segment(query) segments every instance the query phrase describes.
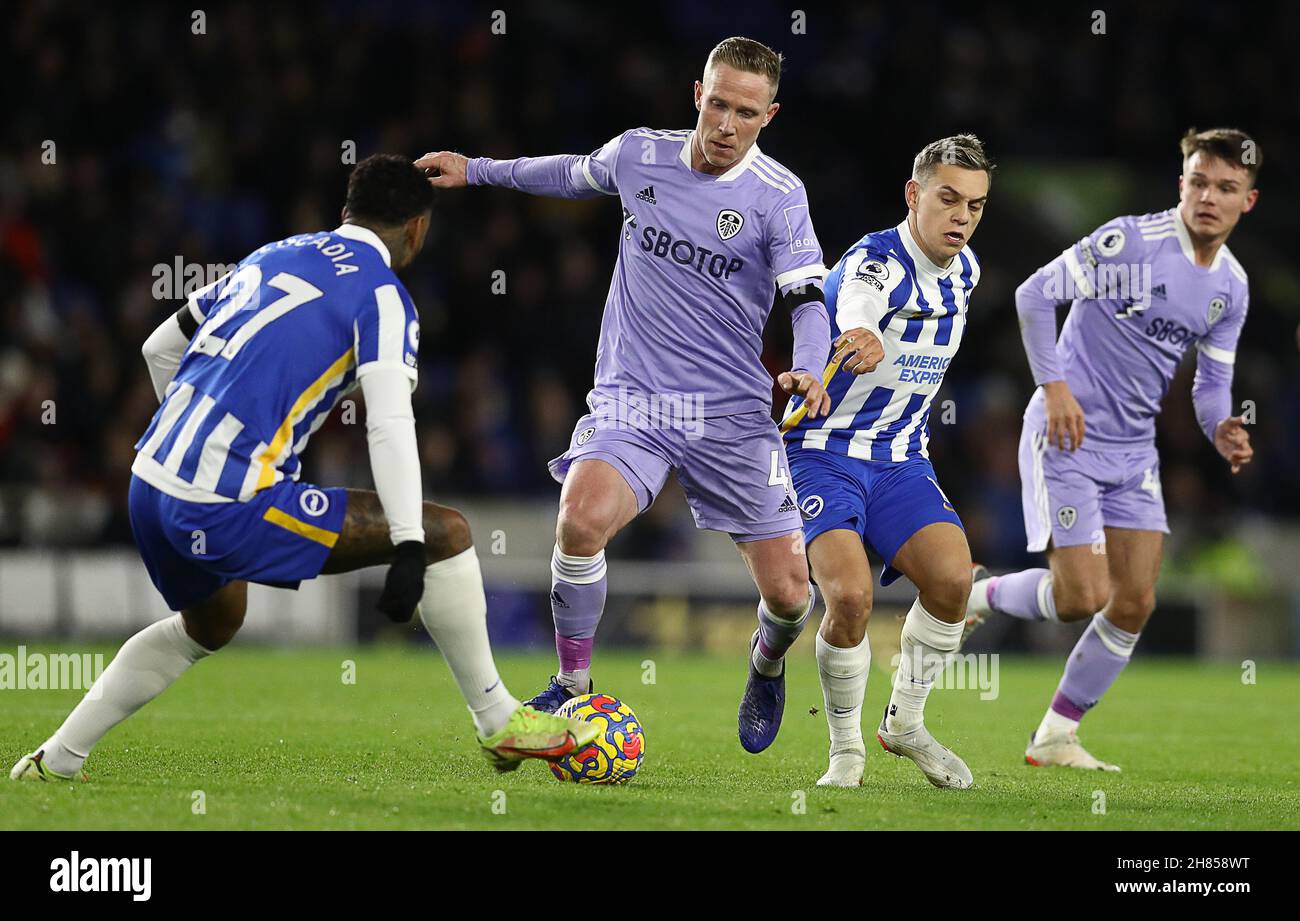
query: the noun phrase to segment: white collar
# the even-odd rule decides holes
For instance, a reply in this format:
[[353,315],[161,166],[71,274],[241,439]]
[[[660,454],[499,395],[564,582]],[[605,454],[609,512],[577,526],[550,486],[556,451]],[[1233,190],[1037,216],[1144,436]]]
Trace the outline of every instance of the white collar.
[[386,266],[391,267],[391,257],[387,247],[379,236],[370,229],[354,223],[344,223],[333,231],[334,234],[353,240],[369,244],[379,252]]
[[1196,262],[1195,251],[1191,240],[1189,231],[1185,224],[1177,207],[1172,210],[1174,218],[1174,227],[1176,236],[1183,254],[1193,266],[1212,272],[1216,271],[1220,266],[1226,244],[1221,244],[1216,252],[1211,264],[1208,268],[1200,265]]
[[[755,142],[740,160],[725,172],[715,177],[717,182],[727,182],[734,181],[747,170],[752,162],[761,152],[758,146]],[[693,129],[683,144],[679,153],[679,159],[687,168],[697,172],[692,165],[692,149],[696,134]]]
[[909,220],[905,218],[896,228],[905,249],[911,257],[918,269],[938,278],[946,277],[953,269],[954,263],[958,263],[958,255],[954,255],[947,268],[941,267],[936,264],[924,253],[912,233]]

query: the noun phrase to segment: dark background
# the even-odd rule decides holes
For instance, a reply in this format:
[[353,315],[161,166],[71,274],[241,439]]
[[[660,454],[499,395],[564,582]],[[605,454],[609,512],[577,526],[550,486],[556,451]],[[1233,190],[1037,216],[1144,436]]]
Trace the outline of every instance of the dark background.
[[[1094,34],[1094,4],[805,4],[806,34],[792,34],[792,6],[674,2],[624,9],[564,3],[504,6],[506,34],[492,34],[492,6],[402,3],[204,4],[206,34],[194,34],[190,4],[6,3],[2,68],[7,97],[0,144],[0,545],[98,545],[131,540],[124,506],[133,446],[157,405],[138,348],[174,304],[153,296],[156,265],[233,263],[269,239],[336,226],[349,168],[341,156],[349,140],[357,155],[449,149],[490,157],[590,152],[627,127],[685,128],[695,124],[690,90],[715,42],[734,33],[760,39],[786,54],[780,112],[758,143],[804,179],[828,266],[863,233],[898,223],[912,155],[931,139],[975,131],[1000,165],[974,246],[985,269],[961,352],[936,403],[930,448],[945,488],[963,511],[977,556],[1006,567],[1025,561],[1016,454],[1021,412],[1032,390],[1011,296],[1019,281],[1110,216],[1161,210],[1176,204],[1180,136],[1188,127],[1239,126],[1255,135],[1263,155],[1260,205],[1240,223],[1230,245],[1251,276],[1251,309],[1238,353],[1234,399],[1257,402],[1256,463],[1234,479],[1196,426],[1188,392],[1191,360],[1172,386],[1160,427],[1165,495],[1173,519],[1209,536],[1255,514],[1285,524],[1300,516],[1300,403],[1296,338],[1300,299],[1293,262],[1300,79],[1295,66],[1298,8],[1217,2],[1109,4],[1103,34]],[[479,189],[439,195],[428,248],[404,278],[422,314],[420,384],[415,403],[427,489],[432,495],[557,496],[544,461],[563,451],[591,380],[596,338],[620,229],[613,201],[563,202]],[[312,440],[304,478],[359,486],[369,482],[363,431],[334,417]],[[789,317],[773,311],[765,360],[774,373],[789,363]],[[507,295],[491,294],[492,271],[506,272]],[[942,425],[937,406],[953,399],[956,423]],[[55,400],[57,425],[42,424],[43,401]],[[55,142],[56,162],[42,163],[42,142]]]

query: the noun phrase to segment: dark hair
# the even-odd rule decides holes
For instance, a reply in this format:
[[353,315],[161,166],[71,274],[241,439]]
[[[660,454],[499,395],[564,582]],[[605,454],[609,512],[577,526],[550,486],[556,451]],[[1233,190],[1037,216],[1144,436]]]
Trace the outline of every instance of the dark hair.
[[427,179],[408,157],[391,154],[374,154],[358,163],[349,176],[346,201],[346,207],[351,217],[360,222],[397,227],[431,209],[433,201],[433,190]]
[[1180,148],[1184,161],[1196,152],[1203,152],[1208,156],[1245,169],[1254,185],[1262,160],[1262,154],[1255,140],[1245,132],[1234,128],[1216,128],[1198,132],[1192,127],[1181,139]]
[[992,174],[996,167],[986,154],[982,143],[974,134],[960,134],[932,142],[922,149],[914,158],[913,179],[923,185],[929,180],[939,165],[955,165],[966,169],[986,171],[991,181]]

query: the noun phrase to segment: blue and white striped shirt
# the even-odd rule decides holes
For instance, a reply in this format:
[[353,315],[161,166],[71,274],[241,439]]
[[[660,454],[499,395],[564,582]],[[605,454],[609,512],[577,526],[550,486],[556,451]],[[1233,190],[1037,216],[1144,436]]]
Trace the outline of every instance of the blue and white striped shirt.
[[[893,228],[868,234],[849,249],[827,276],[825,291],[833,338],[848,328],[864,327],[878,333],[886,355],[873,372],[857,375],[837,370],[826,387],[833,403],[830,413],[815,419],[804,418],[784,436],[791,446],[822,450],[871,461],[894,462],[928,455],[928,417],[931,404],[960,345],[970,296],[980,277],[979,263],[970,247],[963,248],[945,269],[937,266],[920,250],[906,221]],[[788,418],[802,401],[795,397],[786,408]]]
[[341,397],[357,387],[359,378],[378,368],[400,369],[416,386],[419,322],[413,301],[390,267],[388,249],[372,230],[346,223],[334,231],[298,235],[263,246],[243,260],[235,271],[190,296],[189,311],[199,325],[149,427],[137,442],[133,473],[172,497],[202,503],[248,501],[256,493],[283,480],[298,480],[301,453]]

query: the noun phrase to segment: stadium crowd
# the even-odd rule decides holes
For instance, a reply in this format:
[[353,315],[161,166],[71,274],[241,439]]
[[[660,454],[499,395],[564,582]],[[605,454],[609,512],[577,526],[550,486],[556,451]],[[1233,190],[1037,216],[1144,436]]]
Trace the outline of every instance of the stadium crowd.
[[[692,82],[717,39],[743,32],[786,53],[780,113],[759,144],[804,179],[828,266],[861,234],[899,222],[911,156],[928,140],[965,130],[979,133],[1000,165],[975,246],[985,270],[964,343],[931,418],[931,455],[984,560],[1009,567],[1025,560],[1016,455],[1020,416],[1032,389],[1011,295],[1023,278],[1110,215],[1163,210],[1176,202],[1177,139],[1189,125],[1233,124],[1256,132],[1264,154],[1260,207],[1241,223],[1230,245],[1251,276],[1252,303],[1236,366],[1235,399],[1255,401],[1256,462],[1234,479],[1196,427],[1189,396],[1190,361],[1172,388],[1161,424],[1164,490],[1172,518],[1211,532],[1242,511],[1293,519],[1300,515],[1300,385],[1296,340],[1300,292],[1288,251],[1300,83],[1282,35],[1251,35],[1247,12],[1221,3],[1180,4],[1174,28],[1163,2],[1113,10],[1101,34],[1090,11],[1006,4],[974,19],[944,13],[939,33],[934,5],[867,3],[834,13],[808,9],[804,35],[789,9],[765,2],[747,4],[743,30],[731,9],[678,1],[617,15],[563,2],[506,14],[503,34],[494,34],[491,8],[392,3],[207,4],[200,33],[194,11],[172,5],[21,2],[9,11],[1,67],[11,88],[0,150],[0,546],[85,546],[130,541],[125,495],[134,445],[157,404],[138,348],[176,302],[175,267],[229,265],[269,239],[336,226],[349,164],[377,150],[417,154],[443,148],[496,157],[592,150],[628,126],[690,127]],[[555,496],[545,461],[563,451],[591,380],[595,343],[620,224],[614,201],[554,202],[493,189],[441,195],[427,249],[405,280],[423,316],[417,426],[429,494]],[[306,453],[306,479],[353,486],[370,482],[362,429],[336,413]],[[789,321],[774,310],[765,360],[774,374],[789,362]]]

